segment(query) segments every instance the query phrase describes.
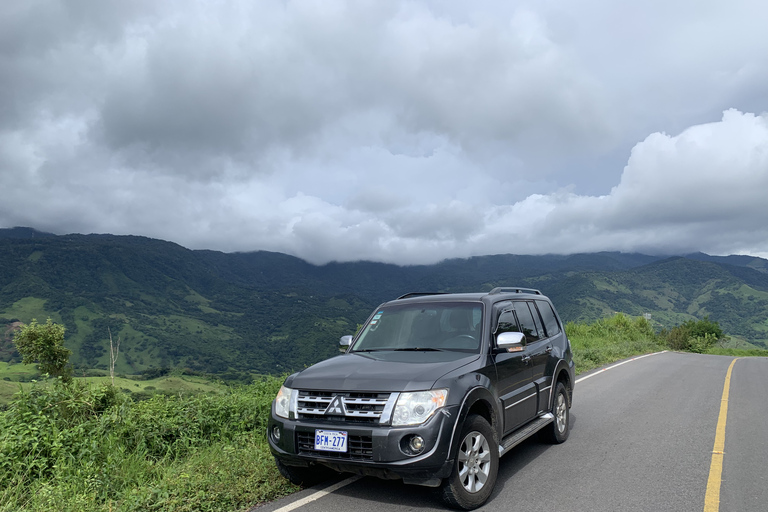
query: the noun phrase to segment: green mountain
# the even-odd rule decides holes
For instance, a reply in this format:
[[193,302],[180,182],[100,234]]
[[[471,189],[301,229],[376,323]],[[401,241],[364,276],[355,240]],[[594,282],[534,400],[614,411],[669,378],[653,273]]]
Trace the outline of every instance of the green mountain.
[[[708,315],[730,334],[764,347],[768,338],[768,260],[743,256],[714,257],[702,254],[671,258],[608,252],[591,254],[530,256],[499,255],[449,260],[434,265],[400,266],[369,262],[337,263],[315,266],[285,254],[261,252],[227,254],[214,251],[191,251],[173,243],[136,236],[90,235],[55,236],[26,228],[0,229],[0,325],[50,318],[67,326],[67,344],[73,351],[72,363],[81,368],[107,367],[109,332],[122,340],[118,371],[130,373],[161,367],[183,367],[215,373],[256,371],[262,373],[277,373],[302,367],[335,354],[339,336],[353,333],[377,304],[411,291],[477,291],[501,285],[537,287],[552,297],[565,320],[594,320],[618,311],[634,315],[648,313],[661,326],[671,327],[687,319]],[[17,360],[7,329],[0,329],[0,360]]]

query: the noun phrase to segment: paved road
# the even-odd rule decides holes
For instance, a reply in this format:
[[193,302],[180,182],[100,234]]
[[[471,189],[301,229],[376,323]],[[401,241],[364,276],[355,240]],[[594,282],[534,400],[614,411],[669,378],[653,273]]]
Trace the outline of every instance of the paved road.
[[[702,512],[726,373],[733,358],[681,353],[663,353],[633,361],[590,377],[577,384],[572,412],[572,427],[569,440],[564,445],[552,446],[531,438],[502,458],[495,492],[481,511],[565,510],[598,512],[635,511]],[[768,511],[768,399],[768,358],[737,359],[732,374],[726,432],[720,511]],[[260,512],[285,511],[299,500],[317,498],[317,490],[337,482],[348,485],[294,509],[301,512],[333,511],[338,512],[426,510],[443,510],[443,506],[430,489],[364,477],[351,483],[344,477],[259,508]]]

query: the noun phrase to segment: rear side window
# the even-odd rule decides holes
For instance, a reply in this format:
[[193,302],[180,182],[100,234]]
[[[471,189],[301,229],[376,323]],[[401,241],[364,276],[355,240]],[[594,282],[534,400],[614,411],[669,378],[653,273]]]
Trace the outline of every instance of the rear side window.
[[527,302],[515,302],[515,308],[522,331],[525,335],[528,343],[534,342],[539,340],[540,336]]
[[545,331],[542,324],[539,314],[536,307],[533,302],[526,302],[529,308],[539,335],[539,339],[542,339],[546,337]]
[[536,300],[536,305],[537,305],[543,321],[548,337],[550,337],[560,333],[561,331],[560,325],[550,303],[540,300]]

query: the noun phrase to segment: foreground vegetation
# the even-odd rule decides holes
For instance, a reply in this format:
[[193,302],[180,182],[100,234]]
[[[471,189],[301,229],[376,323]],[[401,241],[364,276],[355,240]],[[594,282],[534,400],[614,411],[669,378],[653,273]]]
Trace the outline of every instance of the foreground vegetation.
[[67,384],[60,380],[49,386],[39,385],[18,394],[5,412],[0,413],[0,510],[43,510],[80,511],[115,510],[231,511],[288,494],[296,489],[279,476],[266,444],[265,431],[270,404],[283,379],[269,377],[251,385],[230,388],[226,394],[158,395],[136,403],[110,385],[98,386],[79,381]]
[[642,317],[633,318],[622,314],[617,314],[612,317],[592,323],[579,323],[569,322],[566,326],[566,332],[572,345],[577,373],[582,373],[609,363],[634,356],[664,350],[668,348],[664,342],[663,337],[657,334],[649,321]]
[[[123,385],[139,385],[134,381],[116,379],[114,387],[106,376],[99,382],[79,377],[68,383],[63,379],[27,384],[18,390],[5,411],[0,411],[0,511],[236,511],[283,496],[297,490],[278,474],[266,443],[265,430],[270,404],[283,379],[269,376],[247,386],[214,386],[172,394],[158,393],[151,397],[127,392]],[[721,347],[723,337],[718,324],[707,319],[683,324],[657,334],[648,320],[619,315],[592,323],[569,323],[565,329],[572,341],[578,373],[632,356],[671,348],[712,353],[734,350]],[[767,355],[767,351],[742,351],[727,355]],[[6,368],[6,375],[20,375],[19,369]]]
[[566,326],[566,332],[572,344],[577,373],[582,373],[607,364],[634,356],[664,350],[671,350],[739,357],[758,356],[768,356],[768,350],[728,348],[729,340],[717,322],[711,321],[708,317],[698,320],[689,320],[669,330],[663,329],[657,333],[651,322],[642,317],[632,317],[619,313],[611,317],[591,323],[579,323],[569,322]]

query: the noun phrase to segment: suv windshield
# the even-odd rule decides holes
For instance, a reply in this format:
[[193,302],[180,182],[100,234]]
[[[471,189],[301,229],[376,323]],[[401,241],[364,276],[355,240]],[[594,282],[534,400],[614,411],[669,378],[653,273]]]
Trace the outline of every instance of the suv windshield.
[[446,303],[441,302],[430,304],[411,304],[390,306],[379,309],[363,329],[351,351],[358,352],[388,350],[435,350],[479,352],[480,346],[480,331],[482,323],[482,305],[478,303]]

